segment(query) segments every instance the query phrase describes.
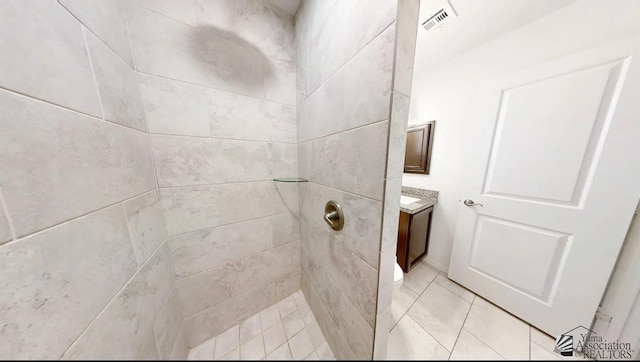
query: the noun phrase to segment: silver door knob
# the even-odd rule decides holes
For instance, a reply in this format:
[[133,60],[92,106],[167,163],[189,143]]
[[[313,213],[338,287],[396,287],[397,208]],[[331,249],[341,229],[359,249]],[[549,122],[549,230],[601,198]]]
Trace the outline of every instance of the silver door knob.
[[472,206],[478,206],[483,207],[483,204],[479,204],[474,202],[473,200],[467,199],[463,201],[464,205],[469,207]]

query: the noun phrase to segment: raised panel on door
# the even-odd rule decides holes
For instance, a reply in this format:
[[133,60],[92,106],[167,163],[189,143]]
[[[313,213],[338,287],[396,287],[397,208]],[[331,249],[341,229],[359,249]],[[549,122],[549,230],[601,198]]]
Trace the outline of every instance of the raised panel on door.
[[598,65],[563,74],[555,75],[548,78],[529,80],[524,84],[503,90],[484,189],[484,194],[511,197],[526,200],[540,200],[554,204],[577,205],[588,183],[588,178],[593,165],[597,164],[596,150],[608,128],[607,115],[611,114],[613,99],[625,61],[619,60],[603,65]]
[[[534,298],[544,303],[550,303],[553,289],[557,284],[562,262],[568,251],[573,235],[554,231],[484,215],[479,215],[476,221],[469,267],[477,272],[502,284],[506,287]],[[495,251],[499,251],[505,257],[496,264]]]

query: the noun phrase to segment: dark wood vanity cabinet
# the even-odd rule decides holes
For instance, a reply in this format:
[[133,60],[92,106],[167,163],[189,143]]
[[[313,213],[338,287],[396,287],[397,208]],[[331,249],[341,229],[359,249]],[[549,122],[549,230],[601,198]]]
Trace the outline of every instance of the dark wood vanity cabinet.
[[406,273],[421,260],[427,255],[432,217],[433,206],[414,214],[411,214],[401,211],[400,214],[397,249],[397,254],[398,263],[405,273]]
[[429,174],[430,170],[432,148],[433,146],[433,138],[435,126],[435,121],[432,121],[425,124],[409,127],[407,131],[406,150],[405,149],[404,172],[407,173],[416,173]]

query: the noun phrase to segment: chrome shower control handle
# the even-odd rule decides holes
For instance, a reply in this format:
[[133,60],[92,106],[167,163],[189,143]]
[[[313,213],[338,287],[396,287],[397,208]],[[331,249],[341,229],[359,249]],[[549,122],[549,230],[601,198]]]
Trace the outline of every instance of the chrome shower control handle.
[[479,204],[474,202],[473,200],[467,199],[463,201],[464,205],[469,207],[472,206],[478,206],[483,207],[483,204]]
[[324,215],[324,218],[327,223],[328,224],[333,227],[334,222],[339,218],[338,214],[336,211],[332,211]]

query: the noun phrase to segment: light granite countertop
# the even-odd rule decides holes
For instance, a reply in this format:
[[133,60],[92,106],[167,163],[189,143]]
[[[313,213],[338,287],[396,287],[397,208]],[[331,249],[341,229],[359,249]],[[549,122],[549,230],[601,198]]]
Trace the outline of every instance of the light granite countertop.
[[403,196],[407,196],[415,198],[419,198],[421,200],[408,204],[400,204],[401,211],[406,213],[413,214],[417,213],[435,205],[438,199],[438,191],[429,190],[403,186],[401,193]]

